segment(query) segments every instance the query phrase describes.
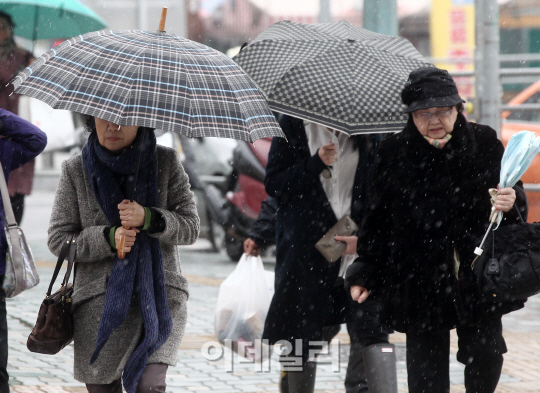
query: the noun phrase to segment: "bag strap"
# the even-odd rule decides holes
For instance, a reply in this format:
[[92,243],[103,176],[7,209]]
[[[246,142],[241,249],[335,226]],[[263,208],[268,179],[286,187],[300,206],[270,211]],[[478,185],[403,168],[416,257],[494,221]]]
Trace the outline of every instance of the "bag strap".
[[6,219],[6,223],[8,228],[19,226],[16,221],[10,200],[8,190],[2,165],[0,163],[0,189],[2,197],[4,208],[4,212]]
[[67,286],[75,262],[76,250],[76,241],[79,235],[79,233],[74,233],[71,241],[69,254],[68,255],[68,263],[67,270],[62,283],[62,286]]
[[20,293],[24,290],[24,268],[23,253],[21,247],[21,239],[19,233],[20,228],[19,228],[15,218],[11,203],[2,165],[0,164],[0,190],[3,202],[4,209],[4,213],[6,220],[6,228],[9,234],[11,246],[9,252],[13,269],[15,281],[15,287],[11,296],[14,296]]
[[79,233],[69,233],[66,237],[66,239],[63,245],[57,261],[53,275],[46,295],[48,297],[51,295],[52,289],[64,261],[68,256],[68,264],[67,271],[62,282],[62,286],[66,285],[70,275],[73,264],[74,259],[76,250],[76,239]]
[[524,221],[522,216],[516,203],[514,203],[514,206],[513,206],[520,220],[520,221],[524,223],[526,221]]

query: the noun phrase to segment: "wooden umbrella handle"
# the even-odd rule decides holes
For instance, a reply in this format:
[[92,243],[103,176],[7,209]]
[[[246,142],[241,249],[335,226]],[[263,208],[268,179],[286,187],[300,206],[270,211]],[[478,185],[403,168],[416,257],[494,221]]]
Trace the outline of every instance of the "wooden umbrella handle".
[[165,30],[165,26],[167,13],[168,7],[163,6],[162,12],[158,30],[162,32],[166,31]]
[[[125,243],[125,236],[121,236],[119,241],[119,245],[117,251],[117,255],[119,259],[124,259],[126,254],[123,250]],[[128,230],[132,228],[129,227],[123,227]]]

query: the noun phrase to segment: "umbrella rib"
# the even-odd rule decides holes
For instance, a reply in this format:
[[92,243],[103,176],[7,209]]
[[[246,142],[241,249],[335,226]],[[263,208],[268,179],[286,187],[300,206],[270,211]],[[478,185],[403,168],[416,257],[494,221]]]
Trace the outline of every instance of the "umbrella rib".
[[[16,81],[18,93],[27,94],[44,101],[53,107],[65,109],[97,117],[122,125],[134,125],[184,133],[190,136],[212,136],[234,138],[249,141],[264,137],[283,136],[263,96],[243,70],[223,54],[195,42],[163,33],[156,34],[134,31],[104,31],[86,34],[69,40],[39,58],[33,67],[25,71]],[[147,45],[141,45],[147,39]]]

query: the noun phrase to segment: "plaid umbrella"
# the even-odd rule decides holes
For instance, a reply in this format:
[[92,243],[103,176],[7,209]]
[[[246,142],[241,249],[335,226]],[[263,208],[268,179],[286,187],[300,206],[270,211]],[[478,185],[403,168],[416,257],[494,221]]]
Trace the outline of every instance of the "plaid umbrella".
[[42,100],[53,108],[64,109],[100,118],[121,125],[136,125],[178,132],[190,137],[222,137],[253,141],[263,137],[284,136],[262,95],[247,74],[235,63],[222,53],[201,44],[163,32],[127,31],[102,31],[89,33],[72,38],[49,51],[24,70],[11,82],[15,87],[15,92]]
[[402,129],[407,120],[400,97],[400,93],[411,71],[422,66],[429,65],[411,43],[404,38],[379,34],[352,25],[344,21],[333,23],[313,25],[284,21],[275,24],[262,33],[233,59],[250,75],[263,93],[273,110],[318,123],[350,134],[397,131]]

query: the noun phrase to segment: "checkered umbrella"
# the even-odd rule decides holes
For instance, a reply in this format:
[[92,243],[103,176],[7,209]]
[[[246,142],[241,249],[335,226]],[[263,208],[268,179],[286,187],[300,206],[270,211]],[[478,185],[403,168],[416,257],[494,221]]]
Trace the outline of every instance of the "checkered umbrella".
[[313,25],[284,21],[275,24],[262,33],[233,59],[250,75],[263,93],[273,110],[318,123],[350,134],[397,131],[403,128],[407,119],[403,112],[404,107],[400,99],[400,93],[411,71],[422,66],[429,65],[411,43],[404,38],[379,34],[342,22]]
[[222,137],[253,141],[263,137],[284,136],[262,95],[248,75],[235,63],[222,53],[201,44],[163,32],[127,31],[98,31],[74,37],[47,52],[17,76],[12,82],[16,93],[24,94],[41,100],[54,108],[63,109],[97,117],[121,125],[136,125],[178,132],[190,137]]

